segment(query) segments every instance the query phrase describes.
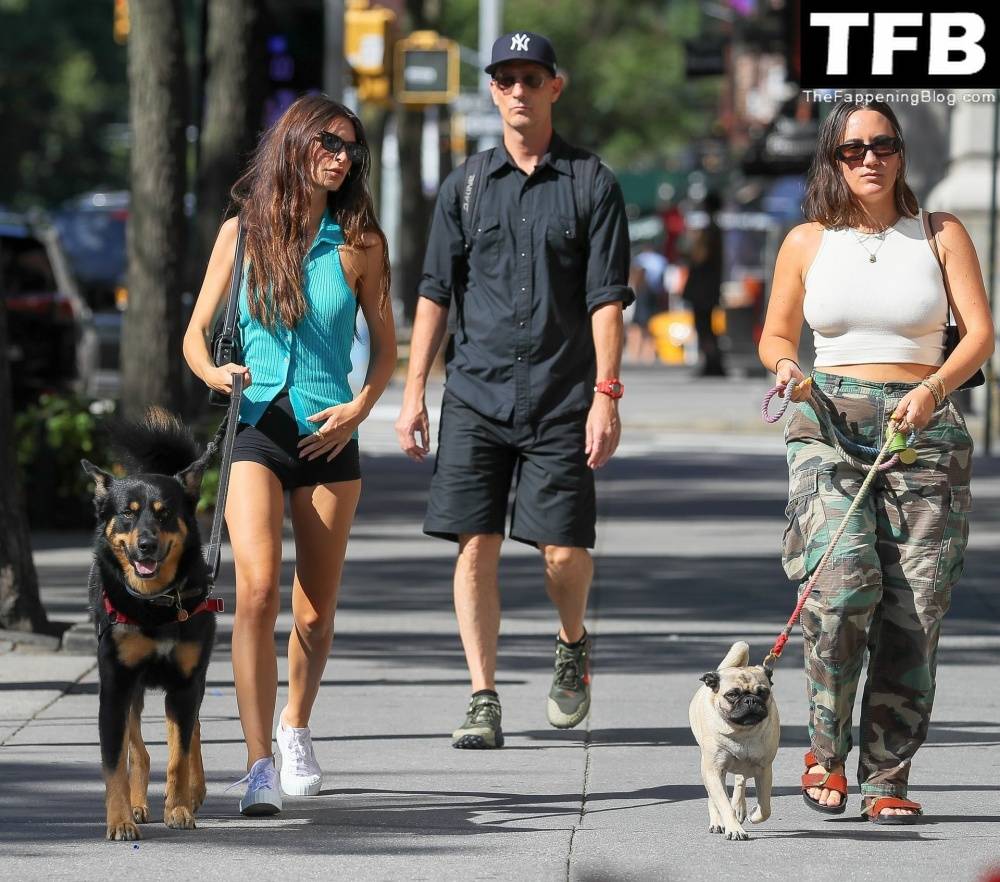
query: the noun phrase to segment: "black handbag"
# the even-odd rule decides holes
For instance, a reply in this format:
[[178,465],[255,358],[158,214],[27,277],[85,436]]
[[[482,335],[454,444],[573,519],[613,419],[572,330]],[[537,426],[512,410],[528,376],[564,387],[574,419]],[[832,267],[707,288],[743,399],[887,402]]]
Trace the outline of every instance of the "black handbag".
[[[226,309],[220,325],[216,329],[212,342],[211,351],[214,365],[219,366],[236,362],[240,355],[241,343],[236,325],[238,312],[239,293],[242,281],[246,231],[244,225],[238,221],[238,232],[233,270]],[[230,397],[211,388],[209,395],[209,403],[216,406],[229,407]]]
[[[925,230],[939,266],[948,299],[948,318],[945,330],[944,345],[943,349],[945,362],[950,357],[960,341],[960,334],[958,326],[954,323],[950,301],[950,294],[947,281],[937,248],[936,240],[929,226],[930,222],[930,213],[924,211],[925,219]],[[972,388],[984,385],[986,381],[984,372],[981,368],[959,386],[959,390]]]
[[[945,330],[944,353],[945,361],[949,357],[956,347],[960,339],[960,335],[958,326],[952,322],[951,311],[949,307],[949,322]],[[960,389],[968,389],[984,385],[986,381],[984,372],[981,368],[958,387]]]

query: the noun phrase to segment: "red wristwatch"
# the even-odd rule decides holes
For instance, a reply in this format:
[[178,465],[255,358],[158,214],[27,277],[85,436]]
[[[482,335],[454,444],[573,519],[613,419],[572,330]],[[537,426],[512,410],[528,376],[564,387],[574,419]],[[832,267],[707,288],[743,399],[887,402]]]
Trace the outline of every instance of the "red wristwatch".
[[624,390],[624,386],[618,378],[610,378],[612,379],[602,380],[597,383],[594,388],[594,392],[599,392],[605,394],[614,399],[619,399],[623,396]]

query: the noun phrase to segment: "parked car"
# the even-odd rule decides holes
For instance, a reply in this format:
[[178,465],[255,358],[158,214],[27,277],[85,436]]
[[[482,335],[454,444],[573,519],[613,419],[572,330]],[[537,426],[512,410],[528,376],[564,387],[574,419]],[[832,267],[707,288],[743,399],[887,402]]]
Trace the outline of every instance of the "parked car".
[[128,217],[129,195],[127,191],[94,192],[84,194],[63,204],[55,213],[53,220],[83,296],[92,311],[100,345],[99,365],[103,371],[118,371],[122,316],[127,303],[126,275],[127,271],[126,229]]
[[0,212],[0,289],[7,308],[7,340],[14,404],[19,406],[48,391],[93,394],[96,380],[98,344],[91,311],[81,296],[59,243],[58,233],[50,226],[30,221],[24,216]]

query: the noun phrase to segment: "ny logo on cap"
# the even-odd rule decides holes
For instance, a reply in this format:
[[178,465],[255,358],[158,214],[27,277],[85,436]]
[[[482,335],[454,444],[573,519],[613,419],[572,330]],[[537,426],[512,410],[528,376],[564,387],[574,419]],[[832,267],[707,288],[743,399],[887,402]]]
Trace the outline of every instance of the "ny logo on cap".
[[530,35],[517,33],[512,35],[510,50],[515,51],[528,51],[528,47]]

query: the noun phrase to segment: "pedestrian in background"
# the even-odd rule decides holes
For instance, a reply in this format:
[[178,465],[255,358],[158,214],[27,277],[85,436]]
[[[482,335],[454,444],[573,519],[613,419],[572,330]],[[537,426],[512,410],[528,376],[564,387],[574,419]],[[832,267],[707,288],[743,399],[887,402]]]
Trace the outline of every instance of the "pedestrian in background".
[[723,268],[723,249],[722,232],[715,217],[721,206],[721,201],[716,193],[710,191],[705,197],[702,208],[707,216],[705,226],[692,231],[689,253],[689,269],[682,297],[691,306],[701,361],[698,375],[718,377],[726,375],[718,339],[712,326],[712,314],[720,303]]
[[[247,788],[239,808],[246,815],[272,814],[282,809],[282,795],[317,795],[323,779],[307,726],[331,646],[335,610],[347,540],[362,486],[357,430],[385,389],[397,361],[390,303],[386,240],[375,217],[368,185],[370,158],[362,124],[349,109],[320,95],[296,100],[264,136],[247,171],[232,190],[239,215],[222,225],[184,341],[184,352],[191,370],[212,388],[229,395],[234,374],[243,373],[247,385],[241,403],[225,517],[235,560],[237,601],[232,636],[232,657],[237,698],[247,749]],[[274,634],[278,608],[285,493],[289,499],[297,555],[291,602],[294,625],[288,643],[288,701],[278,719],[275,738],[281,757],[280,790],[271,750],[278,673]],[[246,265],[239,297],[239,319],[243,364],[214,365],[205,342],[232,275],[238,222],[246,228]],[[372,356],[362,389],[354,396],[348,383],[357,311],[360,307],[370,331]]]
[[655,342],[648,323],[656,313],[666,308],[665,277],[669,267],[666,257],[650,242],[645,242],[633,257],[630,268],[629,285],[635,296],[633,304],[625,310],[626,332],[625,352],[630,364],[650,364],[656,361]]
[[[880,823],[916,823],[922,807],[906,798],[912,760],[927,734],[934,697],[936,654],[941,622],[962,569],[968,533],[972,442],[958,408],[949,397],[993,353],[993,326],[975,247],[961,222],[950,213],[922,211],[905,178],[905,145],[898,121],[888,104],[841,102],[824,121],[808,181],[804,212],[809,221],[790,231],[779,251],[759,357],[781,384],[799,381],[793,397],[802,402],[786,429],[789,476],[788,527],[784,536],[783,564],[790,579],[810,578],[867,474],[844,460],[833,448],[835,431],[850,444],[881,448],[888,418],[897,420],[903,433],[915,433],[916,462],[883,471],[870,489],[802,610],[811,745],[801,783],[806,804],[820,812],[843,813],[848,789],[844,763],[852,746],[852,711],[865,651],[870,655],[861,709],[858,777],[865,815]],[[816,369],[807,382],[796,361],[803,317],[814,333]],[[950,355],[943,348],[950,309],[963,336]]]
[[590,703],[589,670],[590,642],[583,623],[593,567],[588,549],[594,546],[596,514],[593,470],[607,463],[619,443],[618,401],[623,388],[618,378],[623,338],[622,308],[633,299],[628,287],[629,245],[623,198],[613,175],[596,157],[564,142],[552,128],[552,108],[563,88],[551,43],[541,35],[520,31],[500,37],[492,48],[490,90],[503,122],[503,145],[469,160],[444,180],[435,209],[412,337],[409,369],[397,431],[403,451],[420,461],[430,450],[425,391],[427,376],[446,330],[449,307],[455,308],[456,327],[450,344],[438,448],[424,532],[459,543],[454,582],[456,613],[474,690],[465,720],[452,735],[455,748],[499,748],[504,743],[495,677],[500,608],[498,569],[509,491],[517,476],[509,536],[539,548],[544,561],[546,589],[560,616],[554,675],[547,706],[548,721],[555,727],[573,727],[585,718]]

